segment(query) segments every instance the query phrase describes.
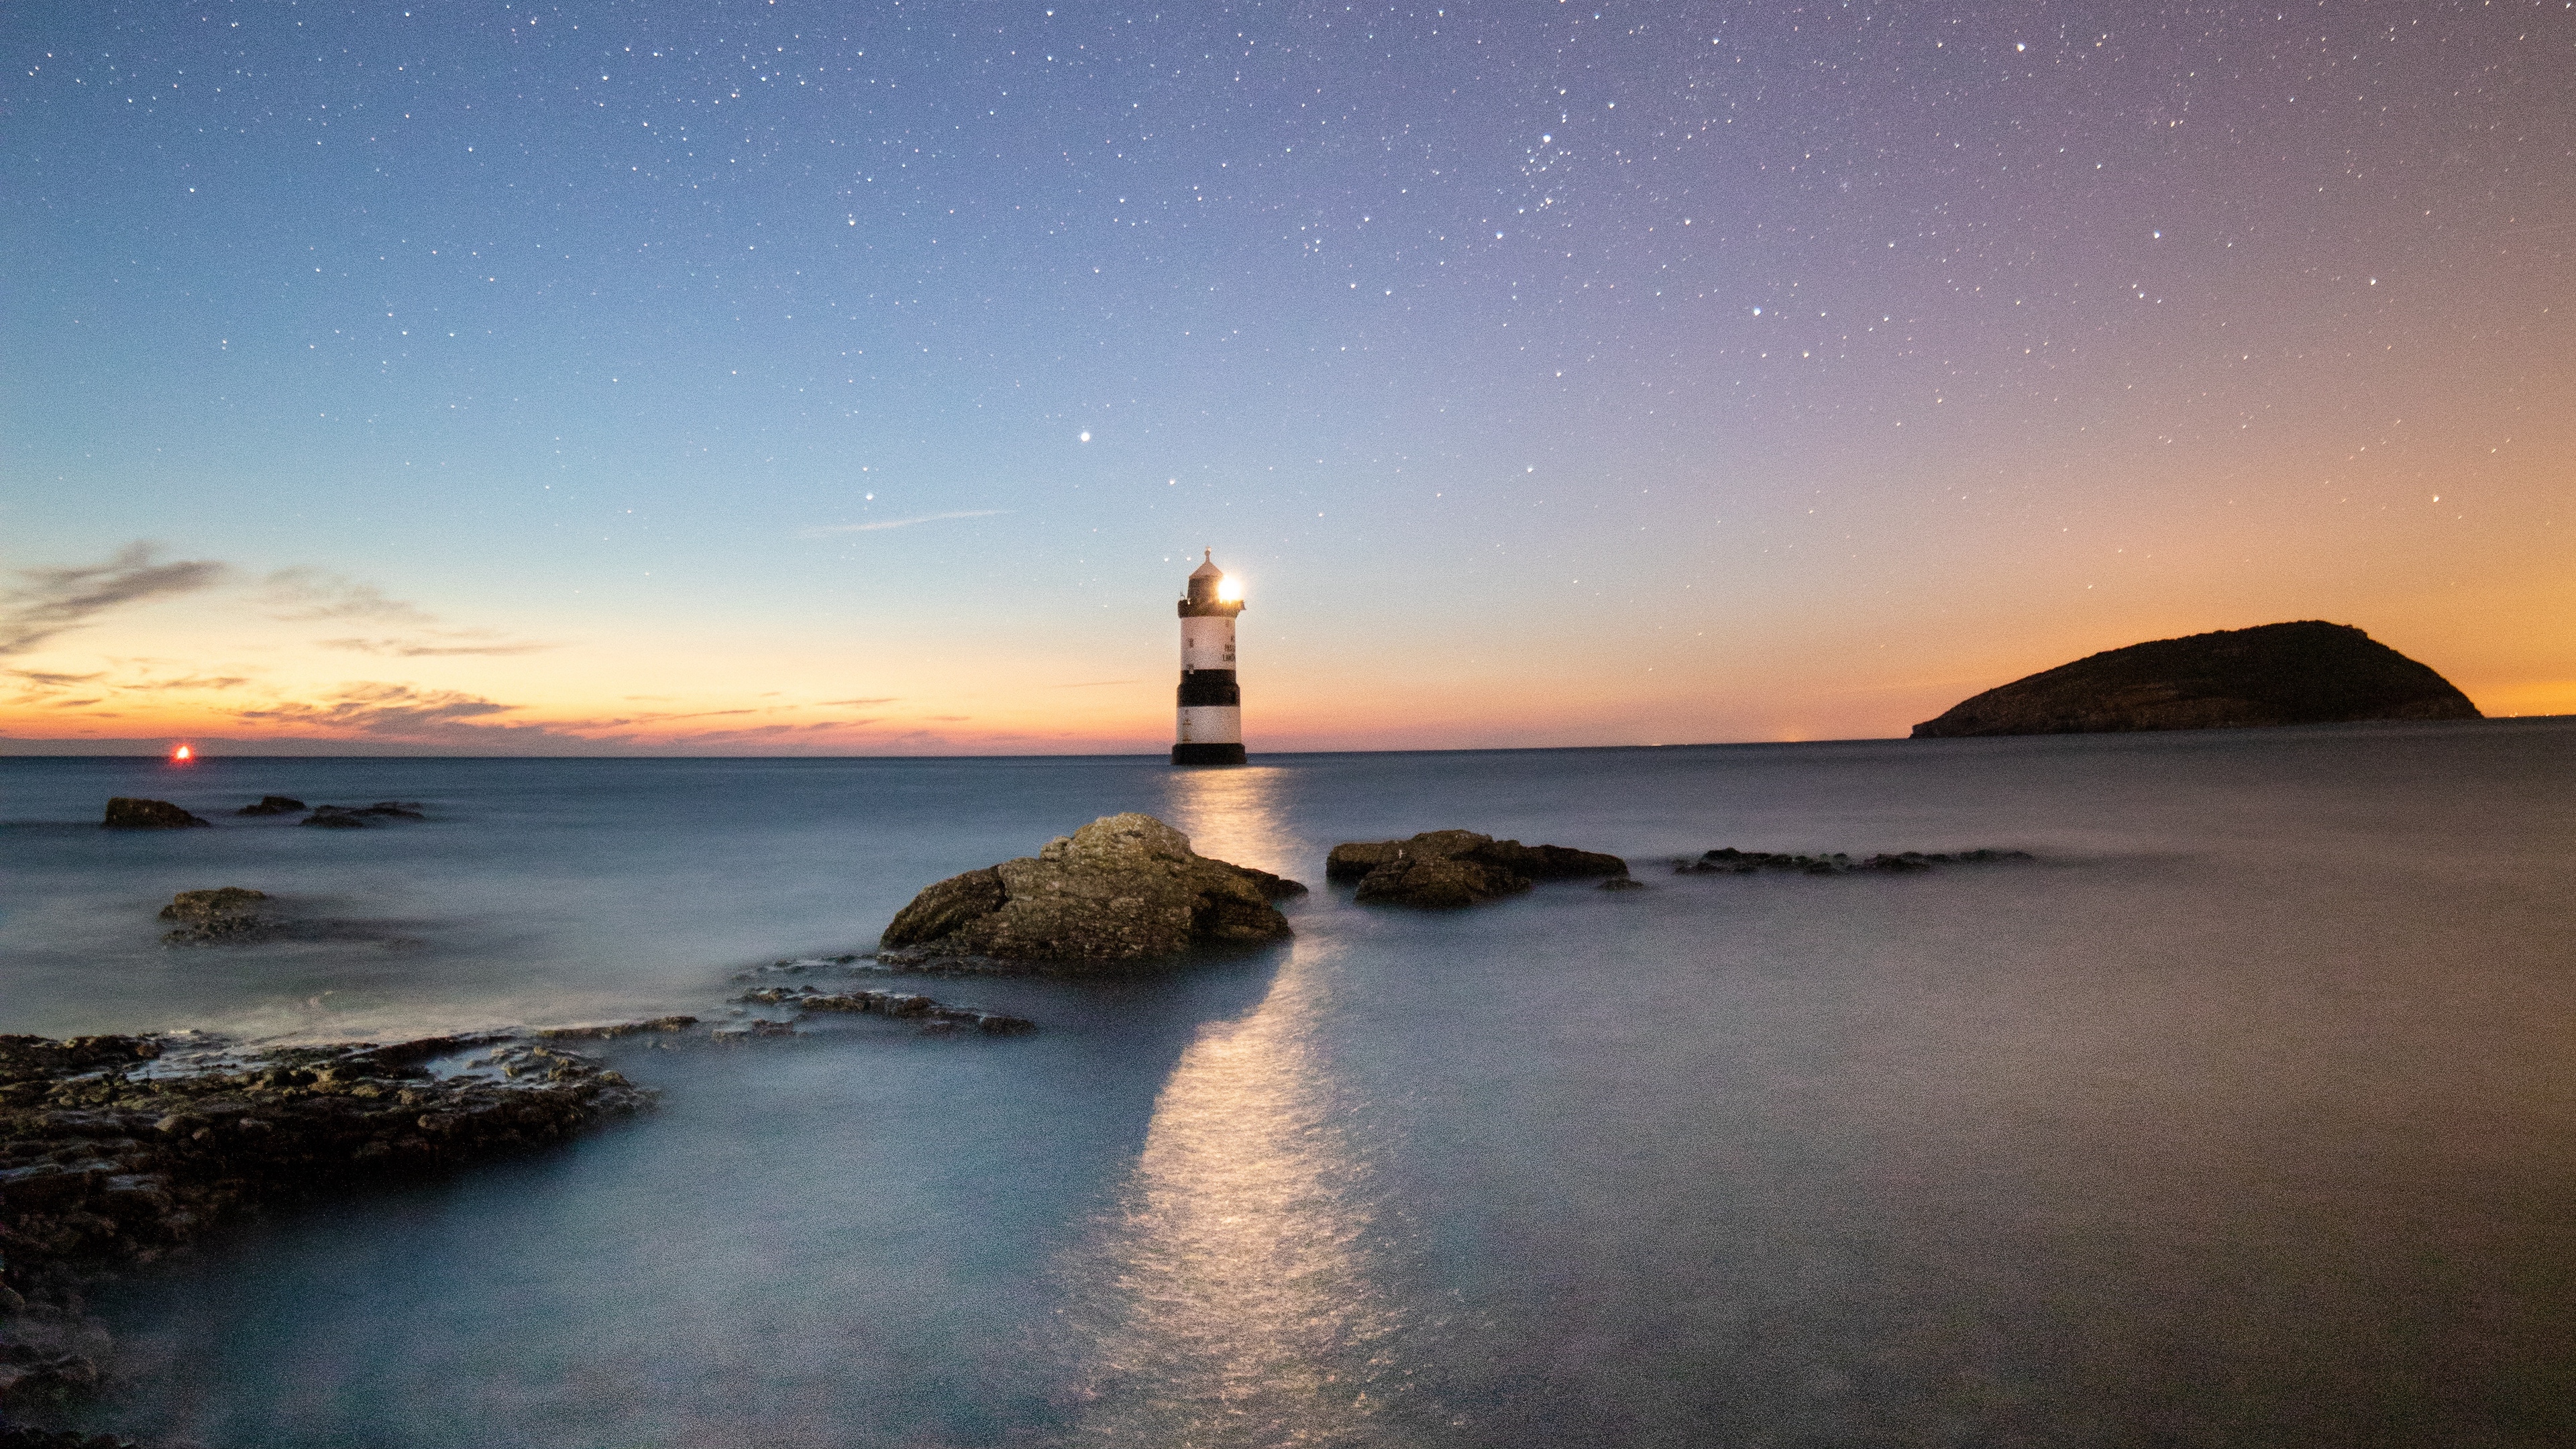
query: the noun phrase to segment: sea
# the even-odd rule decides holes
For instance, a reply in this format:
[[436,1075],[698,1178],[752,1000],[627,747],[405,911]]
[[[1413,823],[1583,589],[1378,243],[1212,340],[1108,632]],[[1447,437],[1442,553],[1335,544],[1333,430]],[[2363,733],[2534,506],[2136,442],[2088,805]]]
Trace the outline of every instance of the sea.
[[[94,1294],[121,1347],[106,1392],[51,1422],[227,1449],[716,1446],[2562,1446],[2576,1441],[2576,718],[2103,736],[1626,749],[1258,756],[1244,769],[1175,770],[1158,759],[0,759],[0,1031],[192,1031],[247,1041],[383,1040],[428,1032],[737,1011],[743,978],[836,982],[916,890],[1123,810],[1160,816],[1208,854],[1308,881],[1286,944],[1113,979],[905,978],[944,1000],[1033,1018],[1029,1036],[930,1036],[872,1017],[747,1043],[623,1038],[601,1050],[660,1103],[557,1149],[245,1220]],[[1449,827],[1622,854],[1645,890],[1564,881],[1458,913],[1363,907],[1321,875],[1331,845]],[[1893,874],[1675,874],[1672,863],[1714,848],[1809,852],[2018,850],[2032,857]],[[259,944],[168,947],[155,913],[177,890],[263,889],[307,926]],[[416,800],[424,817],[340,832],[232,812],[268,793],[343,805]],[[117,833],[96,824],[111,795],[174,800],[214,829]]]

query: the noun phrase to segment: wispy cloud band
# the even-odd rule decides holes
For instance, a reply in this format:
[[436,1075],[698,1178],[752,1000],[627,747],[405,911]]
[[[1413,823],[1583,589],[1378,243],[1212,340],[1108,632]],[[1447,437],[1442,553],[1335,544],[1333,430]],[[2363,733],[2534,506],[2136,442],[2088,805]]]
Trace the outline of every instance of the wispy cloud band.
[[1004,515],[1014,510],[990,509],[952,511],[900,519],[810,527],[802,530],[801,537],[814,538],[898,529],[929,522]]

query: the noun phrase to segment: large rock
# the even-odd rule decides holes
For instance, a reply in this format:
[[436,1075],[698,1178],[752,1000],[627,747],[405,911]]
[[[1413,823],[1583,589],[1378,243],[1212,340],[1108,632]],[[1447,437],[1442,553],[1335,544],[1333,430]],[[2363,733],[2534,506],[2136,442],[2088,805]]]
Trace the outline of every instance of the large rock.
[[1327,879],[1358,882],[1357,901],[1440,908],[1462,906],[1530,889],[1535,880],[1586,877],[1626,877],[1629,869],[1620,857],[1552,845],[1526,846],[1515,840],[1497,840],[1481,833],[1454,829],[1422,833],[1402,841],[1354,842],[1336,845],[1327,858]]
[[239,808],[235,813],[241,816],[270,816],[300,812],[308,808],[303,801],[290,797],[272,794],[263,796],[259,802]]
[[970,959],[1035,966],[1100,966],[1172,956],[1197,946],[1248,944],[1288,937],[1291,927],[1265,897],[1304,890],[1290,881],[1264,888],[1262,874],[1196,855],[1184,835],[1148,815],[1128,813],[1102,818],[1048,844],[1037,857],[1016,859],[942,881],[922,891],[890,924],[880,940],[879,960],[894,964],[917,964],[946,959]]
[[2218,728],[2387,720],[2475,719],[2482,717],[2471,701],[2435,671],[2371,639],[2359,628],[2319,621],[2300,621],[2147,642],[2090,656],[1981,693],[1911,730],[1914,738]]
[[131,829],[167,829],[211,826],[210,822],[166,801],[116,796],[108,800],[102,825],[106,828]]

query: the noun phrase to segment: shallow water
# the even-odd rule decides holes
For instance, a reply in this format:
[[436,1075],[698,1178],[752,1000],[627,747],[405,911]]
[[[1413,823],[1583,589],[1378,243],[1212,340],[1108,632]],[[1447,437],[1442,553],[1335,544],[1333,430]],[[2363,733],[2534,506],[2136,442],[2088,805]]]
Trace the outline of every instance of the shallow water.
[[[335,1038],[443,1026],[724,1010],[731,970],[790,954],[860,948],[916,888],[1124,807],[1162,814],[1210,853],[1310,880],[1290,947],[1120,984],[942,981],[935,994],[1040,1019],[1030,1038],[923,1039],[871,1019],[751,1047],[619,1045],[618,1065],[666,1092],[661,1111],[556,1152],[248,1226],[108,1295],[130,1375],[82,1424],[236,1445],[1488,1444],[2560,1444],[2576,1437],[2576,962],[2576,721],[2025,740],[1284,758],[1239,771],[1175,772],[1154,760],[800,761],[0,761],[0,1029],[55,1032],[183,1026]],[[1362,910],[1319,879],[1329,844],[1452,824],[1626,854],[1652,889],[1615,895],[1570,882],[1455,916]],[[263,887],[373,938],[186,950],[160,947],[152,911],[179,888]],[[1724,844],[1793,851],[2016,846],[2040,859],[1898,877],[1669,877],[1654,862]],[[216,814],[271,790],[344,804],[421,799],[431,820],[336,833]],[[220,829],[126,836],[93,825],[110,793],[177,799]]]

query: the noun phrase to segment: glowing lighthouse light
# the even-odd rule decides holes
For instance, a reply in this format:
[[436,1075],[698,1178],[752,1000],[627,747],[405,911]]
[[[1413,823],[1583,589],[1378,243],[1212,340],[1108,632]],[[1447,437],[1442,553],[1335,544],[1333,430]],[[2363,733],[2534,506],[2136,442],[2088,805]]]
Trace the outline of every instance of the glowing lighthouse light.
[[171,758],[174,763],[187,763],[195,757],[192,746],[183,743],[176,746],[172,752]]
[[1178,605],[1182,628],[1182,669],[1179,683],[1176,740],[1171,756],[1173,765],[1240,765],[1247,761],[1241,733],[1240,691],[1236,681],[1235,623],[1243,607],[1240,585],[1212,563],[1212,550],[1202,564],[1188,576],[1187,595]]

